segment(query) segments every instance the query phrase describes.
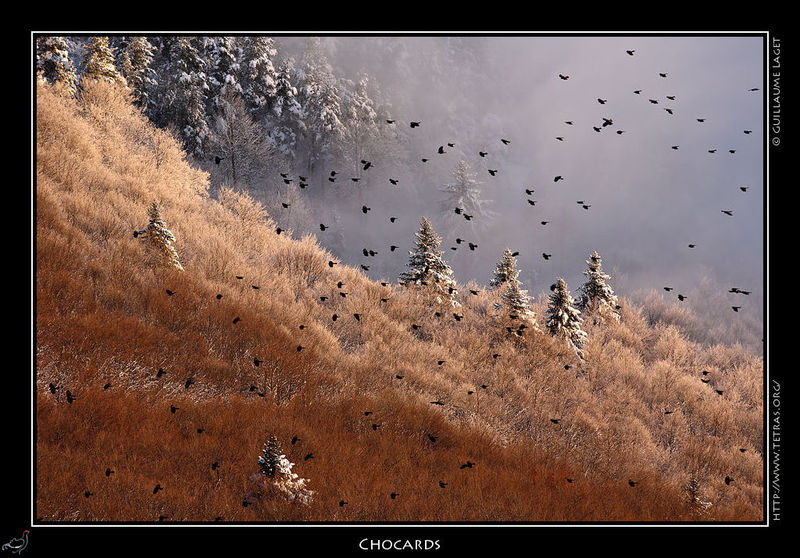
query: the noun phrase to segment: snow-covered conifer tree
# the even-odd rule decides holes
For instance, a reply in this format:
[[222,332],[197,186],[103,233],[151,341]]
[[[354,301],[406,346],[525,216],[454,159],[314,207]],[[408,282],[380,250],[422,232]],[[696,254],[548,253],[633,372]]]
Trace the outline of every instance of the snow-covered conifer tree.
[[399,278],[399,283],[404,286],[415,285],[427,285],[433,288],[437,302],[447,301],[454,306],[460,305],[455,299],[457,292],[452,270],[442,257],[443,252],[438,249],[441,243],[441,238],[436,234],[427,218],[423,216],[419,231],[415,233],[416,241],[415,251],[409,251],[410,258],[407,265],[410,269],[402,273]]
[[241,50],[238,45],[236,37],[218,36],[220,37],[205,37],[204,42],[206,57],[209,90],[208,94],[209,106],[209,112],[215,108],[219,108],[228,94],[241,95],[243,91],[240,81],[241,72],[240,65]]
[[341,94],[337,80],[328,61],[320,41],[318,37],[310,37],[304,56],[302,71],[298,72],[299,80],[299,91],[298,100],[302,108],[304,127],[302,134],[305,151],[306,167],[309,173],[313,171],[317,163],[331,156],[333,149],[344,134],[344,126],[342,122]]
[[242,38],[242,84],[243,96],[249,108],[258,120],[262,119],[272,108],[276,102],[278,75],[273,60],[277,54],[273,38],[257,36]]
[[369,93],[370,80],[366,73],[362,75],[357,83],[347,82],[348,88],[343,89],[343,100],[342,121],[344,126],[343,131],[342,150],[345,158],[354,168],[354,176],[360,176],[362,172],[362,165],[360,161],[366,158],[369,152],[373,150],[380,137],[380,129],[375,104]]
[[65,37],[53,36],[37,37],[36,48],[36,54],[37,72],[41,78],[50,83],[62,87],[67,94],[72,95],[76,93],[77,76],[76,71],[69,56],[68,46]]
[[586,261],[588,269],[582,273],[589,279],[580,289],[580,295],[577,307],[583,312],[593,313],[601,319],[612,319],[619,322],[620,315],[617,309],[618,301],[612,289],[606,282],[611,277],[602,271],[602,263],[601,258],[595,250]]
[[519,319],[529,321],[533,323],[536,329],[534,312],[530,310],[530,299],[527,294],[527,291],[521,288],[521,283],[518,279],[520,271],[516,269],[516,259],[512,254],[511,250],[506,248],[502,257],[495,270],[494,278],[490,280],[489,285],[496,289],[504,287],[501,296],[502,301],[507,307],[509,311],[509,315]]
[[281,450],[278,441],[274,436],[270,436],[264,446],[258,460],[261,476],[272,479],[277,488],[291,500],[295,500],[307,505],[313,497],[314,492],[306,488],[307,479],[301,478],[292,471],[294,464],[288,460]]
[[579,357],[583,358],[581,349],[586,340],[586,333],[581,329],[582,320],[579,310],[573,306],[574,301],[563,278],[558,278],[556,283],[551,286],[552,293],[546,315],[546,326],[551,335],[562,337],[574,348]]
[[96,81],[117,82],[125,83],[124,79],[115,66],[115,59],[113,50],[109,45],[108,37],[100,36],[93,37],[86,47],[85,62],[82,79],[88,79]]
[[[476,224],[485,225],[487,220],[494,214],[485,207],[489,200],[481,199],[480,184],[466,161],[461,160],[456,165],[452,174],[454,181],[443,186],[440,190],[446,194],[446,199],[442,201],[441,206],[442,214],[450,224],[455,224],[457,230],[473,229]],[[458,208],[459,213],[455,213]]]
[[163,255],[170,265],[181,271],[184,270],[177,253],[173,245],[176,240],[174,235],[167,227],[161,216],[160,210],[157,203],[154,201],[148,211],[150,220],[146,227],[134,232],[134,237],[138,237],[149,242],[158,251]]
[[304,129],[302,108],[298,100],[298,92],[294,84],[296,78],[293,58],[287,58],[282,63],[278,71],[275,88],[275,100],[272,111],[276,117],[276,121],[270,133],[270,139],[277,149],[284,155],[290,158],[294,158],[300,133]]
[[489,282],[489,286],[495,288],[500,287],[509,281],[518,277],[519,273],[515,268],[516,266],[516,259],[510,249],[506,248],[501,259],[498,263],[494,271],[494,277]]
[[156,73],[152,66],[154,54],[154,48],[145,36],[134,36],[127,42],[122,53],[122,73],[131,91],[134,102],[144,110],[148,110],[151,100],[151,95],[157,83],[156,78]]

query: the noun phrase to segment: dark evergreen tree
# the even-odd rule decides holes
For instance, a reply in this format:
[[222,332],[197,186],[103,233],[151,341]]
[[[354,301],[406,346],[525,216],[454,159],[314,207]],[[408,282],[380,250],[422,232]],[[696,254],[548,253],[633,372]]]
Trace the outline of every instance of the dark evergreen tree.
[[76,94],[77,74],[69,55],[69,48],[65,37],[54,36],[40,37],[36,41],[36,55],[37,73],[39,77],[49,83],[62,88],[70,96]]

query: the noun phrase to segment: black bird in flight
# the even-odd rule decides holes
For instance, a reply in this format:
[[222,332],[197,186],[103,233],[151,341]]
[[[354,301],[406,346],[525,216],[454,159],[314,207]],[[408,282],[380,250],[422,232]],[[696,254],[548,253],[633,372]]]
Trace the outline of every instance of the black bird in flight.
[[553,254],[542,253],[542,255],[545,260],[549,260],[552,255]]
[[603,117],[603,125],[601,126],[605,127],[611,125],[613,125],[613,119]]
[[469,290],[471,294],[476,296],[480,293],[479,292],[478,290],[473,290],[471,289]]
[[313,454],[314,453],[309,453],[304,456],[304,461],[306,461],[315,457]]
[[732,216],[732,210],[721,210],[721,212],[729,216]]
[[285,208],[289,208],[291,204],[285,203],[286,202],[281,202],[282,207]]
[[606,104],[607,103],[607,99],[604,100],[604,99],[599,98],[597,99],[598,103],[602,104]]
[[541,223],[540,221],[541,225],[545,225],[549,223],[549,221],[541,221]]
[[592,127],[594,130],[594,131],[599,132],[597,133],[601,132],[601,128],[594,126]]
[[673,110],[670,108],[665,108],[664,110],[670,114],[671,115],[673,114]]
[[320,230],[324,232],[329,227],[323,224],[320,224]]
[[443,145],[439,147],[437,151],[438,154],[445,154],[446,152],[445,150],[444,152],[444,147]]
[[712,154],[716,152],[718,150],[714,149],[710,149],[709,151],[708,149],[708,153],[712,153]]
[[436,442],[438,439],[438,437],[428,433],[427,436],[429,440],[433,443],[437,443]]
[[439,482],[439,486],[442,488],[444,488],[446,487],[448,483],[446,483],[440,480]]
[[360,321],[361,317],[362,316],[358,313],[354,313],[353,315],[357,321]]
[[701,378],[701,382],[706,384],[710,382],[710,379],[705,378]]
[[171,296],[175,294],[175,292],[170,290],[171,289],[166,289],[165,291],[168,296]]
[[744,130],[743,132],[744,134],[748,134],[752,133],[752,130]]
[[679,146],[680,145],[675,145],[670,147],[674,150],[678,150]]
[[48,387],[49,387],[50,392],[53,394],[55,394],[58,388],[51,382]]
[[531,189],[525,189],[526,194],[530,196],[531,195],[533,194],[535,190]]
[[335,182],[335,178],[331,177],[330,177],[327,179],[331,182]]
[[484,157],[489,153],[487,152],[479,151],[479,155],[480,157]]
[[359,266],[365,271],[369,271],[369,266],[362,264]]
[[748,188],[749,187],[743,186],[739,187],[739,188],[742,192],[746,192]]
[[518,256],[520,252],[518,251],[514,251],[516,252],[512,252],[511,256],[514,257]]
[[653,99],[649,99],[649,102],[652,104],[658,104],[658,101]]
[[487,169],[490,175],[495,176],[498,171],[496,170],[498,169]]
[[66,398],[68,403],[71,404],[72,404],[75,399],[78,399],[69,391],[71,390],[66,390]]
[[696,120],[701,123],[704,122],[705,122],[705,118],[697,118]]
[[371,210],[371,208],[366,206],[367,205],[362,205],[361,211],[365,214],[370,210]]
[[569,79],[569,76],[561,74],[559,74],[559,78],[563,80],[565,80]]
[[695,248],[696,246],[696,244],[689,244],[688,247],[691,248]]
[[659,73],[659,76],[663,78],[666,78],[667,77],[667,73]]
[[193,379],[191,377],[187,379],[185,383],[185,389],[187,389],[194,383],[195,383]]
[[741,307],[739,306],[732,306],[732,309],[736,312],[738,312]]
[[393,245],[390,246],[390,251],[395,251],[398,247],[399,246]]
[[420,126],[420,122],[415,122],[414,121],[410,122],[410,128],[415,128],[419,126]]
[[156,485],[153,490],[153,494],[156,494],[158,491],[163,490],[163,489],[160,484],[156,484]]
[[756,87],[757,88],[753,88],[747,90],[749,91],[757,91],[760,89]]
[[104,390],[106,390],[111,387],[111,383],[106,383],[103,387]]
[[733,154],[737,151],[734,149],[729,149],[729,153]]
[[471,242],[469,242],[468,245],[470,250],[473,251],[478,247],[478,245]]
[[366,171],[367,170],[372,166],[372,163],[368,161],[363,161],[362,159],[362,164],[364,165],[362,170]]
[[641,94],[642,90],[634,90],[634,93],[638,95],[639,94]]
[[624,132],[625,134],[625,130],[618,130],[615,132],[619,135],[623,134]]
[[386,120],[387,124],[393,124],[395,121],[396,120],[392,120],[388,119]]
[[637,481],[629,480],[628,483],[630,487],[634,487],[640,483]]
[[670,100],[675,100],[675,96],[673,95],[667,95],[666,98]]
[[506,139],[501,138],[501,142],[506,145],[510,144],[511,141]]
[[573,121],[565,121],[565,124],[569,125],[573,125]]
[[393,185],[397,185],[398,184],[398,180],[389,178],[389,182]]
[[390,494],[390,498],[394,500],[400,494],[398,493],[393,492],[391,493]]
[[351,181],[355,182],[359,182],[360,178],[351,178]]
[[297,441],[302,441],[299,437],[295,435],[291,440],[290,443],[293,445],[295,445]]
[[626,50],[626,53],[631,56],[633,56],[635,51],[636,50]]
[[105,476],[108,477],[115,472],[115,471],[110,468],[107,468],[105,472]]
[[550,422],[552,422],[554,424],[558,424],[560,421],[560,419],[558,419],[550,418]]
[[685,300],[687,297],[681,294],[678,294],[678,299],[681,301]]
[[715,392],[719,395],[723,395],[723,390],[715,389]]
[[468,460],[467,462],[461,465],[460,464],[460,469],[471,468],[475,465],[475,463]]
[[430,404],[441,406],[445,405],[444,404],[444,403],[438,400],[430,402]]
[[731,485],[729,484],[735,480],[732,477],[728,476],[726,476],[724,480],[724,481],[726,485]]
[[554,182],[558,182],[559,180],[563,180],[563,177],[560,175],[558,175],[554,177]]

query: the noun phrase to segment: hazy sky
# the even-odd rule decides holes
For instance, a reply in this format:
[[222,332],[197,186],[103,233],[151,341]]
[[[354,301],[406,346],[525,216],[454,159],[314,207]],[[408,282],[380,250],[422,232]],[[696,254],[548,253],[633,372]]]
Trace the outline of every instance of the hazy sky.
[[[518,262],[531,295],[546,291],[557,275],[565,278],[574,292],[583,279],[584,261],[593,249],[601,254],[606,272],[615,271],[625,289],[671,286],[686,292],[707,275],[727,289],[733,286],[761,293],[763,266],[763,41],[761,37],[688,36],[632,37],[516,37],[338,37],[325,39],[334,67],[354,78],[361,69],[375,76],[385,95],[391,99],[398,128],[413,152],[434,160],[413,169],[383,169],[379,172],[402,177],[400,193],[381,183],[367,194],[374,209],[366,219],[355,211],[346,214],[346,242],[352,249],[352,264],[369,263],[374,277],[394,278],[403,270],[421,214],[427,215],[445,240],[442,246],[461,283],[473,279],[485,285],[505,246],[521,252]],[[496,216],[467,239],[478,241],[479,249],[451,251],[456,234],[434,208],[444,195],[439,191],[459,159],[469,162]],[[379,249],[379,257],[366,259],[359,256],[363,247]],[[436,155],[436,147],[449,141],[457,145],[445,155]],[[535,207],[528,204],[525,188],[534,188]],[[422,120],[421,128],[409,130],[409,120]],[[399,251],[388,253],[388,243],[401,245]],[[575,202],[579,199],[591,205],[588,211]],[[542,251],[553,254],[549,262],[541,258]],[[401,217],[390,226],[387,214]],[[602,128],[603,118],[613,119],[613,124]],[[486,170],[499,169],[493,178]],[[480,159],[478,150],[490,152]],[[556,174],[565,178],[554,184]]]

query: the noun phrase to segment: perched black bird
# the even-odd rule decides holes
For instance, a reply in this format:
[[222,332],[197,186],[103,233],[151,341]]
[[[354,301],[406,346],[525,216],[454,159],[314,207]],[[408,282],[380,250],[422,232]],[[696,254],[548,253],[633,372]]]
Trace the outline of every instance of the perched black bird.
[[242,502],[242,506],[245,507],[249,506],[251,503],[250,501],[245,498]]
[[251,285],[251,287],[255,290],[259,290],[260,288],[260,287],[255,285]]
[[329,267],[331,267],[332,268],[335,264],[336,266],[336,262],[332,261],[329,261],[328,263]]
[[723,390],[715,389],[715,392],[719,395],[723,395],[724,391]]
[[470,293],[477,296],[480,293],[478,292],[480,291],[476,290],[469,289]]
[[488,388],[488,385],[484,384],[483,384],[480,386],[482,390],[483,388],[484,390]]
[[205,429],[203,428],[197,428],[197,433],[200,434],[204,433],[205,431]]
[[463,317],[463,315],[460,315],[456,313],[453,313],[453,317],[457,320],[455,321],[461,321],[461,320]]
[[94,493],[89,491],[90,490],[86,490],[84,493],[84,497],[88,499],[90,496],[94,495]]
[[216,155],[214,159],[215,160],[215,164],[219,165],[222,159],[225,159]]
[[281,202],[282,207],[285,208],[289,208],[291,204],[285,202]]
[[283,229],[279,227],[277,227],[276,230],[276,234],[280,235],[283,231]]
[[567,364],[565,366],[564,364],[564,369],[567,370],[569,370],[571,367],[571,365]]
[[69,391],[71,390],[67,390],[66,393],[66,398],[68,403],[71,404],[72,404],[75,399],[78,399]]
[[380,424],[373,423],[371,426],[373,430],[375,432],[380,425]]
[[326,301],[329,298],[326,296],[321,296],[319,297],[322,302]]
[[492,358],[496,360],[498,358],[502,355],[498,353],[494,353],[493,355],[492,353]]
[[418,329],[422,326],[416,324],[412,324],[412,329],[416,330],[420,330]]

